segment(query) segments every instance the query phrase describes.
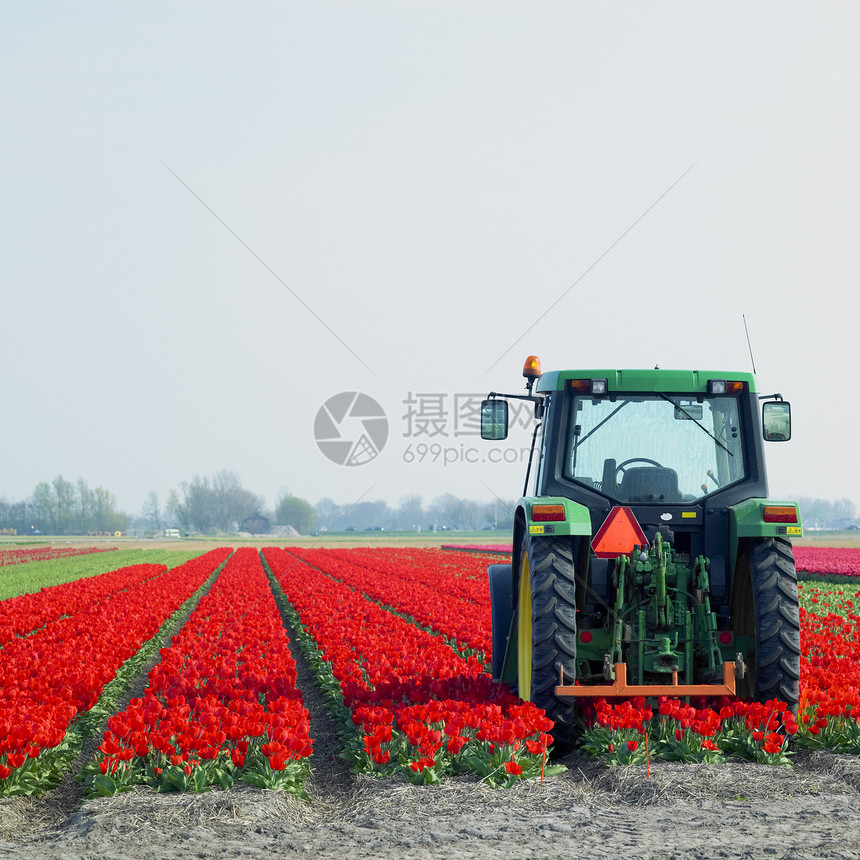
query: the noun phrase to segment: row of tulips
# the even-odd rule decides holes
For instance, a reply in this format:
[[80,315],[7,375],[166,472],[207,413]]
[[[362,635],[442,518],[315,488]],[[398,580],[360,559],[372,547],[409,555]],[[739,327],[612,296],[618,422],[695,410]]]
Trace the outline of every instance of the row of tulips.
[[[0,698],[0,794],[36,793],[56,783],[81,742],[80,717],[96,704],[106,685],[113,681],[123,664],[132,659],[212,573],[230,551],[216,550],[172,569],[148,565],[144,571],[119,572],[124,588],[93,602],[85,601],[76,613],[55,618],[36,633],[7,642],[0,653],[0,677],[4,678]],[[92,579],[78,582],[82,589],[88,588]]]
[[860,618],[855,610],[855,602],[860,595],[860,591],[847,593],[839,586],[807,582],[800,585],[801,605],[801,694],[798,738],[805,746],[842,752],[860,753],[860,633]]
[[[458,648],[467,654],[474,651],[480,659],[491,653],[492,634],[486,569],[482,566],[480,580],[464,576],[461,569],[442,566],[441,561],[450,561],[437,550],[426,550],[415,559],[415,554],[397,550],[351,550],[301,550],[300,557],[309,564],[354,588],[378,602],[410,616],[419,623],[454,640]],[[466,556],[465,560],[475,567],[474,560]]]
[[0,550],[0,567],[5,566],[25,563],[33,561],[48,560],[73,556],[104,552],[115,551],[116,547],[101,548],[93,547],[81,547],[65,546],[63,547],[40,547]]
[[601,699],[588,706],[587,717],[590,724],[582,736],[585,750],[611,764],[642,764],[649,758],[685,762],[718,762],[730,757],[773,765],[790,765],[788,738],[798,732],[798,725],[792,713],[784,703],[774,700],[766,703],[748,702],[723,698],[712,704],[700,702],[698,707],[672,698],[660,697],[656,711],[640,697],[613,704]]
[[512,545],[508,543],[506,544],[456,545],[442,545],[440,549],[448,551],[476,553],[482,553],[498,555],[509,555],[512,550]]
[[860,576],[860,548],[824,547],[794,546],[793,549],[797,570],[806,572],[833,575]]
[[64,616],[73,616],[120,592],[134,587],[144,581],[162,575],[168,568],[162,564],[140,564],[121,568],[91,577],[57,585],[35,592],[8,599],[3,602],[0,620],[0,646],[5,646],[17,637],[27,635]]
[[230,788],[238,778],[255,786],[304,794],[304,783],[309,772],[307,758],[312,752],[307,711],[296,688],[296,667],[289,649],[289,642],[258,553],[247,547],[235,552],[170,646],[161,650],[161,660],[150,672],[144,696],[133,699],[123,712],[110,718],[96,758],[84,768],[91,792],[108,796],[138,784],[148,784],[160,792],[178,790],[204,791],[215,786]]
[[271,547],[263,551],[267,564],[307,635],[302,642],[317,653],[310,655],[323,684],[328,686],[335,702],[347,710],[346,755],[352,760],[354,769],[377,774],[400,774],[415,782],[434,783],[445,773],[476,772],[492,785],[509,784],[520,779],[541,776],[553,724],[538,707],[521,701],[504,686],[493,682],[478,658],[458,656],[441,634],[435,636],[392,613],[285,550]]
[[406,547],[379,549],[361,548],[329,551],[332,556],[341,557],[368,568],[388,572],[405,581],[432,586],[454,598],[483,607],[488,605],[487,565],[500,559],[461,553],[449,553],[433,548]]

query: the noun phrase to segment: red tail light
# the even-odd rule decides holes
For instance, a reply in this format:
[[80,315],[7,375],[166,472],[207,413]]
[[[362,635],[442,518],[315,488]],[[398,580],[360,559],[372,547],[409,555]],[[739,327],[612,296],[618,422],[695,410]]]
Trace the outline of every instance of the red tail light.
[[798,518],[797,509],[793,506],[764,506],[763,511],[763,521],[767,523],[798,523]]

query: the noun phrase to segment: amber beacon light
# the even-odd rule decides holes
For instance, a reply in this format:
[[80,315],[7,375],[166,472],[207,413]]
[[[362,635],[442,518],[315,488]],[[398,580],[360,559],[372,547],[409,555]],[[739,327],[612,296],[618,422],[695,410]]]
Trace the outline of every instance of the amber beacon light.
[[530,354],[525,361],[523,368],[523,376],[527,379],[531,381],[535,380],[540,377],[542,373],[540,359],[536,356]]

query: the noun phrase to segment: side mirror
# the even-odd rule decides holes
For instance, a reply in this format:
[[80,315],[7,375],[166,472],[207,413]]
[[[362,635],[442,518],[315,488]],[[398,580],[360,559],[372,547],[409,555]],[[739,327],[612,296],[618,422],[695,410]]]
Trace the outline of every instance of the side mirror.
[[506,400],[493,399],[483,400],[481,406],[481,437],[486,440],[499,441],[507,438],[508,430],[508,404]]
[[766,441],[788,441],[791,437],[791,424],[790,403],[783,401],[765,401],[762,406],[762,418],[763,436]]

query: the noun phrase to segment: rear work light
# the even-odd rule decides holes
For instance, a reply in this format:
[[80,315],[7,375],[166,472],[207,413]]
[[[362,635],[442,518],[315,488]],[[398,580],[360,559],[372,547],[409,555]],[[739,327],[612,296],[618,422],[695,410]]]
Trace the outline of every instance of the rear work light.
[[565,520],[565,510],[564,505],[558,504],[550,504],[546,505],[533,505],[531,512],[531,518],[533,522],[552,522]]
[[793,506],[764,506],[763,511],[763,521],[767,523],[798,523],[798,518],[797,509]]
[[708,381],[708,393],[717,395],[726,394],[735,394],[743,392],[746,384],[742,381],[736,381],[716,379],[712,379]]
[[608,389],[608,381],[604,378],[597,378],[593,379],[574,379],[569,382],[571,390],[581,393],[588,393],[596,395],[602,395],[607,393]]

